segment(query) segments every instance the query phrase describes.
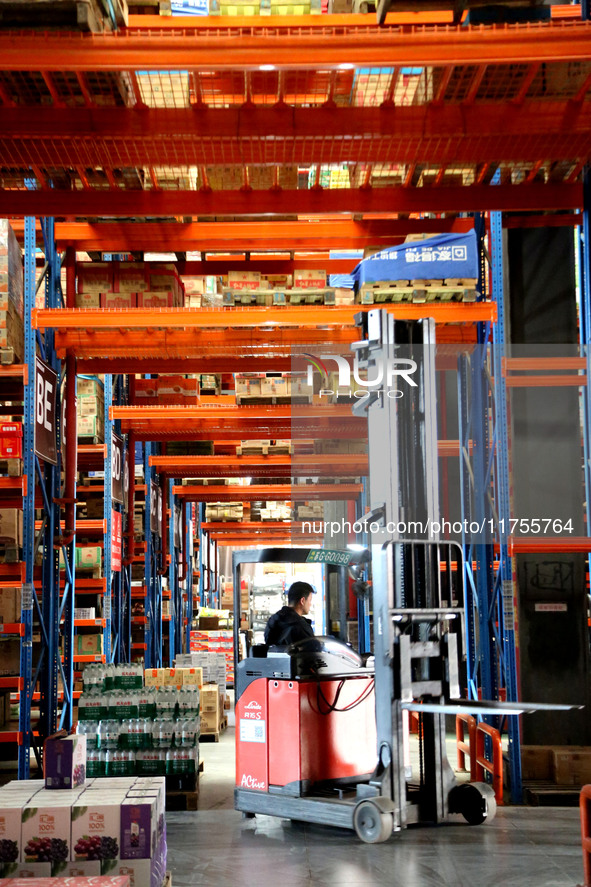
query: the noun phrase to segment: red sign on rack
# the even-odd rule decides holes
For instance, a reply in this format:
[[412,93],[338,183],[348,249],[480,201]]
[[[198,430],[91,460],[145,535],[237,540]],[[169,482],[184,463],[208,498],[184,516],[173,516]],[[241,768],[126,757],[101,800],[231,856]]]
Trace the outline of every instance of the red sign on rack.
[[111,518],[111,569],[116,572],[120,572],[122,564],[122,516],[120,512],[112,509]]

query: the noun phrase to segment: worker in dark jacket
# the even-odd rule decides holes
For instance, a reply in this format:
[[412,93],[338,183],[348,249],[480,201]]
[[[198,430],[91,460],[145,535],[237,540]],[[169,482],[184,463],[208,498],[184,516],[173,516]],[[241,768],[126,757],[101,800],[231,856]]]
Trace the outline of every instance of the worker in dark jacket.
[[269,618],[265,630],[265,644],[270,645],[288,645],[309,637],[314,637],[311,621],[305,618],[310,611],[312,605],[314,589],[308,582],[298,581],[291,585],[288,591],[288,604]]

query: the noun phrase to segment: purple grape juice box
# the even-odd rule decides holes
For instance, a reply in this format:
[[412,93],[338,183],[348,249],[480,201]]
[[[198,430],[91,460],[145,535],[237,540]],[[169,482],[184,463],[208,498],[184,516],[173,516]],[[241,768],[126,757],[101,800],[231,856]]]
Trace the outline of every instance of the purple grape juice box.
[[153,796],[141,798],[128,798],[121,804],[121,828],[120,855],[121,859],[149,859],[153,854],[157,845],[158,831],[158,798]]
[[102,799],[92,793],[85,793],[71,809],[71,856],[72,860],[100,861],[118,858],[121,822],[120,810],[122,805],[119,799]]
[[71,789],[75,787],[84,785],[86,780],[86,735],[73,734],[68,736],[49,737],[45,742],[44,747],[45,785],[46,789]]

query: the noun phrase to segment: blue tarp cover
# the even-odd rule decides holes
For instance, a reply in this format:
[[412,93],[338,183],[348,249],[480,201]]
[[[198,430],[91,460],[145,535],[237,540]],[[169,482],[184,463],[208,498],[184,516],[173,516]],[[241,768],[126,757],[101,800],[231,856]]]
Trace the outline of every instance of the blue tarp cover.
[[476,233],[472,230],[466,233],[456,234],[444,234],[424,240],[411,242],[383,250],[361,261],[353,271],[353,277],[358,288],[365,283],[402,280],[421,280],[455,278],[478,278],[478,259]]

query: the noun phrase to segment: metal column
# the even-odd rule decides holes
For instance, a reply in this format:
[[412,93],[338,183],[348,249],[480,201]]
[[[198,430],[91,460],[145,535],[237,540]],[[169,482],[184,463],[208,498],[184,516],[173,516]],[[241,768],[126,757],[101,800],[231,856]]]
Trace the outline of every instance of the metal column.
[[[497,541],[499,545],[499,567],[495,579],[494,593],[496,597],[501,646],[500,664],[503,669],[508,702],[518,700],[514,588],[512,562],[508,548],[508,542],[511,514],[509,472],[509,437],[506,387],[502,370],[502,363],[505,353],[504,291],[503,270],[502,213],[491,213],[491,229],[492,292],[497,305],[497,323],[493,328],[492,370],[494,380],[495,408],[495,497],[498,518]],[[509,753],[512,799],[514,803],[522,803],[522,785],[519,718],[510,718],[508,723]],[[495,184],[499,177],[498,172],[492,180]]]

